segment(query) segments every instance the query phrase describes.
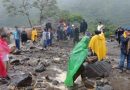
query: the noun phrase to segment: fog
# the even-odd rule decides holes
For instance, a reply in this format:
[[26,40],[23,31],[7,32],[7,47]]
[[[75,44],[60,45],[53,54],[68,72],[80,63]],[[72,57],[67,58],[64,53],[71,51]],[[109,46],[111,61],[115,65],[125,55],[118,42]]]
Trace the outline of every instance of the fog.
[[[68,10],[72,12],[73,13],[77,13],[83,16],[88,22],[93,21],[95,21],[97,19],[103,19],[108,20],[114,23],[115,24],[121,25],[128,24],[129,26],[130,22],[130,9],[129,11],[130,5],[130,0],[57,0],[58,2],[58,6],[62,9]],[[0,26],[13,26],[19,23],[20,25],[24,25],[26,21],[26,17],[12,17],[8,16],[3,6],[2,5],[2,0],[0,0]],[[34,11],[33,13],[35,13]]]
[[59,0],[59,3],[62,3],[58,5],[60,5],[61,8],[69,10],[75,13],[79,13],[84,16],[87,20],[96,19],[106,19],[111,21],[115,23],[116,24],[130,24],[130,9],[129,11],[130,5],[130,0]]

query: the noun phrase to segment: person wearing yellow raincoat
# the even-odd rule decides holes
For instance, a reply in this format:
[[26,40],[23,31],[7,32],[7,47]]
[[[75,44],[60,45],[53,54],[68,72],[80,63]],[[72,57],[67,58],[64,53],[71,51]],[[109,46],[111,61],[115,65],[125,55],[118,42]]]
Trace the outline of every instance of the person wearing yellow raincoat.
[[92,53],[96,54],[98,58],[98,62],[99,61],[103,60],[106,56],[107,50],[105,37],[103,32],[95,31],[95,34],[91,39],[89,43],[89,47],[91,51],[92,49]]
[[37,34],[38,36],[37,31],[34,27],[32,30],[31,37],[32,42],[36,42],[37,40]]

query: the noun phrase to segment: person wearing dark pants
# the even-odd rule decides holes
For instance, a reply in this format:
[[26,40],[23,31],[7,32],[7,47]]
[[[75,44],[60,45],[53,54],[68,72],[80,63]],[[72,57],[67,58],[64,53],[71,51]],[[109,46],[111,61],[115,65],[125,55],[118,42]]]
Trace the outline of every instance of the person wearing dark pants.
[[83,20],[80,24],[80,32],[84,34],[84,36],[86,31],[88,27],[88,26],[87,22],[83,19]]
[[21,41],[23,46],[25,46],[26,43],[28,39],[27,33],[24,29],[21,33]]
[[125,59],[127,59],[127,67],[126,68],[129,72],[130,68],[130,30],[125,30],[124,34],[121,36],[121,52],[120,57],[119,68],[121,71],[122,73],[124,68]]
[[75,25],[74,32],[74,37],[73,41],[74,45],[79,42],[79,28],[76,26]]
[[17,49],[20,50],[20,38],[21,34],[20,36],[20,30],[19,32],[17,25],[16,28],[15,26],[16,30],[13,34],[14,35],[15,43]]
[[15,39],[15,44],[17,49],[20,50],[20,40],[19,39]]

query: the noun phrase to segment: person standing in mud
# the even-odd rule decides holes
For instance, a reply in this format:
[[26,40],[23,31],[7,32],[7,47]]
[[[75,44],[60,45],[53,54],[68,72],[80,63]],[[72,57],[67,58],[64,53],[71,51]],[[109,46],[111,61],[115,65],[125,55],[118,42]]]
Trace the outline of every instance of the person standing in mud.
[[[9,57],[8,56],[10,52],[10,50],[7,43],[7,34],[4,32],[2,32],[0,36],[0,77],[3,78],[7,78],[8,76],[7,77],[7,73],[9,66]],[[5,64],[4,65],[4,63],[5,63]]]
[[47,31],[48,30],[44,29],[42,35],[43,48],[43,50],[46,50],[47,46]]
[[76,26],[72,26],[74,27],[74,36],[73,41],[74,45],[79,42],[79,30],[78,26],[74,25]]
[[124,68],[125,59],[127,59],[127,68],[126,68],[128,72],[130,69],[130,30],[126,29],[124,33],[121,37],[121,49],[120,47],[121,52],[120,57],[119,68],[121,71],[122,73]]
[[15,41],[16,48],[19,50],[20,50],[20,35],[21,37],[20,33],[21,35],[20,31],[16,25],[15,27],[16,31],[13,33]]
[[52,44],[53,34],[51,29],[48,29],[49,38],[48,41],[48,45],[51,46]]
[[25,46],[26,43],[28,39],[27,33],[24,29],[21,33],[21,41],[23,46]]
[[121,37],[124,32],[124,30],[120,27],[115,31],[116,39],[118,42],[120,46]]
[[38,36],[36,28],[33,28],[32,31],[31,35],[31,39],[34,45],[37,41],[37,34]]
[[57,34],[57,38],[58,42],[59,40],[63,40],[63,30],[64,28],[62,23],[61,22],[58,26]]

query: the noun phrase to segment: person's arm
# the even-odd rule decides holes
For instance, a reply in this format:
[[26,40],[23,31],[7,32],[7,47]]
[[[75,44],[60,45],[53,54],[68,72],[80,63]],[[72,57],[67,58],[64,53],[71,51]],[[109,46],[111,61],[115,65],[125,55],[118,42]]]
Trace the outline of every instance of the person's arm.
[[128,42],[129,38],[128,37],[124,38],[122,35],[121,40],[121,42],[124,43]]

